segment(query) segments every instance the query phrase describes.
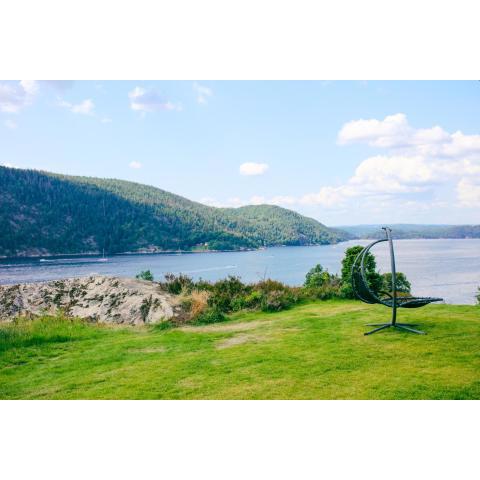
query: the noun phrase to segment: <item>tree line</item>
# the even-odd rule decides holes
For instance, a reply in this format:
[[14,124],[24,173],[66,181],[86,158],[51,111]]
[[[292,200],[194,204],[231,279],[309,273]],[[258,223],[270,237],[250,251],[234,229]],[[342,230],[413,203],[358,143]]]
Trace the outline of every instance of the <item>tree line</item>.
[[302,245],[335,243],[350,237],[346,234],[326,227],[317,221],[280,207],[264,205],[230,209],[209,207],[157,188],[126,181],[85,177],[74,177],[37,171],[0,167],[0,256],[91,253],[104,251],[110,254],[133,251],[157,251],[202,249],[215,250],[236,250],[278,245]]

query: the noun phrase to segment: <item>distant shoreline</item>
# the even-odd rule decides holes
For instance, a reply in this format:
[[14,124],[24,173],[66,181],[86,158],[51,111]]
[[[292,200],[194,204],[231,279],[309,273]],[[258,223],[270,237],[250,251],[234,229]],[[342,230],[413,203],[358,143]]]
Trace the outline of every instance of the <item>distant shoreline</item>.
[[[106,253],[106,256],[122,256],[126,255],[130,256],[141,255],[177,255],[190,254],[213,253],[236,253],[266,250],[269,248],[295,247],[309,247],[331,245],[343,243],[351,240],[347,240],[330,244],[291,245],[274,245],[266,247],[237,249],[211,250],[206,249],[204,250],[176,250],[154,251],[143,251],[110,253]],[[13,256],[0,256],[0,260],[9,260],[52,258],[61,258],[66,257],[70,258],[83,257],[102,257],[102,252],[86,252],[88,253],[54,254],[33,255]]]
[[[364,238],[355,238],[329,244],[290,245],[274,245],[266,247],[222,250],[178,250],[152,251],[123,252],[115,253],[108,253],[105,255],[110,257],[119,256],[154,255],[173,255],[200,254],[207,253],[211,254],[218,253],[239,253],[266,250],[272,248],[299,247],[313,247],[344,244],[343,243],[355,241],[371,241],[377,237],[366,237]],[[84,253],[31,255],[17,256],[0,256],[0,260],[8,260],[48,259],[62,258],[95,257],[102,257],[102,252],[88,252]],[[416,238],[400,238],[394,239],[395,241],[414,240],[480,240],[476,237],[460,237],[456,238],[442,237],[433,238],[421,237]]]
[[[141,252],[130,252],[108,253],[104,254],[107,256],[120,256],[127,255],[131,256],[138,255],[165,255],[186,254],[209,253],[236,252],[241,252],[261,250],[264,248],[252,249],[230,250],[181,250],[157,251],[153,252],[149,251]],[[0,260],[12,260],[46,258],[48,259],[66,257],[70,258],[83,257],[102,257],[102,252],[87,252],[85,253],[45,254],[41,255],[4,256],[0,256]]]

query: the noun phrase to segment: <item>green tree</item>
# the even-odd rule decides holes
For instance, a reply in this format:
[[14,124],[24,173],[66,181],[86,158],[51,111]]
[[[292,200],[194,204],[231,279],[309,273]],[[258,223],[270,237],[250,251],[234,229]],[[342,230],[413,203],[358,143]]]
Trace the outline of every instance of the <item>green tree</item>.
[[[407,278],[405,274],[401,272],[396,272],[396,288],[398,292],[407,293],[411,293],[411,285]],[[382,285],[381,289],[387,292],[391,292],[392,286],[392,272],[382,274]]]
[[[355,298],[352,285],[351,274],[352,267],[355,259],[364,247],[360,246],[354,246],[347,249],[345,253],[345,256],[342,261],[341,280],[342,278],[342,294],[347,298]],[[382,277],[376,270],[376,261],[374,255],[369,252],[366,257],[365,262],[365,267],[366,275],[369,286],[374,292],[378,292],[381,288],[382,284]]]
[[138,274],[136,276],[137,280],[138,279],[149,281],[153,281],[154,279],[154,277],[150,270],[145,270],[147,271],[142,271]]
[[476,297],[477,302],[480,306],[480,288],[479,286],[478,291]]
[[330,282],[331,276],[326,269],[325,271],[320,263],[318,264],[310,270],[306,275],[305,281],[303,287],[310,288],[320,287]]

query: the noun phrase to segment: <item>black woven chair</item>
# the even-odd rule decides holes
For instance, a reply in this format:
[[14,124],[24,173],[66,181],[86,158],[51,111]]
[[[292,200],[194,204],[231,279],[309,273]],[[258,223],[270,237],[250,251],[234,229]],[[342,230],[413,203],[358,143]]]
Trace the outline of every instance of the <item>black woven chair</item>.
[[[381,304],[386,306],[392,308],[392,319],[390,323],[376,324],[369,324],[367,325],[379,327],[364,334],[367,335],[392,327],[397,328],[418,334],[425,334],[425,332],[411,328],[416,324],[397,323],[396,318],[397,308],[418,308],[433,302],[443,301],[443,298],[428,297],[398,296],[396,285],[396,273],[395,260],[392,237],[391,234],[392,230],[388,227],[384,227],[386,238],[374,241],[363,249],[357,256],[353,264],[351,275],[353,291],[357,297],[365,303],[374,304]],[[389,242],[392,278],[392,292],[381,291],[377,293],[372,290],[368,283],[365,268],[365,262],[368,254],[372,247],[381,242]]]

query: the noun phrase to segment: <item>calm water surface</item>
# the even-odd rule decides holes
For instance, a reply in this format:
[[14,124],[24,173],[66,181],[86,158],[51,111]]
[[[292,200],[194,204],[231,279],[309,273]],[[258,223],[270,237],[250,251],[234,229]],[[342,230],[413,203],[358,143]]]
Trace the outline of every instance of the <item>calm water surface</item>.
[[[214,280],[231,275],[239,276],[246,282],[257,281],[265,276],[293,285],[301,285],[307,271],[319,262],[332,273],[339,273],[345,249],[356,244],[367,245],[369,240],[356,240],[335,245],[308,247],[277,247],[259,251],[179,254],[119,255],[109,257],[107,262],[100,262],[98,257],[61,257],[38,259],[0,260],[0,284],[33,282],[96,274],[132,277],[140,271],[150,269],[158,280],[166,273],[183,273],[198,279]],[[475,304],[474,295],[480,283],[480,239],[439,240],[399,240],[395,242],[397,270],[405,273],[412,284],[413,293],[420,296],[436,296],[444,298],[447,303],[458,304]],[[381,272],[389,271],[389,258],[386,244],[381,244],[373,249]]]

